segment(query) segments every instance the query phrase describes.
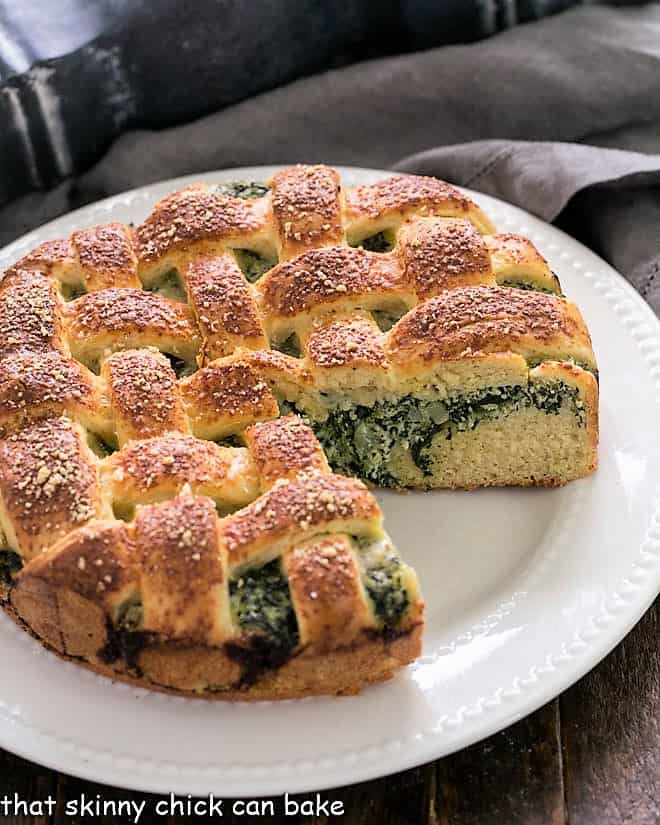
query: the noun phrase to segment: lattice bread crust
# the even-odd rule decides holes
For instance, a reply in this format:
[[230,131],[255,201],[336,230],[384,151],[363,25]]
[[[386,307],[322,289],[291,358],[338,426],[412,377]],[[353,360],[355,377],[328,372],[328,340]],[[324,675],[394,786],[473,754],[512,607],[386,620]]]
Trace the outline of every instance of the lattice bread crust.
[[[374,385],[391,388],[444,362],[503,352],[595,364],[588,333],[577,307],[560,297],[558,281],[528,239],[496,232],[477,206],[452,186],[432,178],[399,176],[343,192],[336,171],[325,166],[295,166],[275,174],[268,193],[252,201],[229,196],[199,184],[163,198],[136,229],[116,223],[75,232],[69,239],[44,243],[6,272],[0,286],[0,521],[9,546],[18,549],[26,566],[16,579],[11,602],[28,625],[59,652],[84,658],[101,670],[128,671],[120,661],[106,667],[96,653],[108,643],[107,620],[137,590],[143,598],[144,630],[167,642],[142,652],[140,670],[155,683],[183,690],[240,683],[240,666],[218,647],[237,637],[227,609],[226,582],[237,570],[283,556],[310,670],[301,656],[270,674],[252,694],[258,697],[356,689],[368,681],[384,678],[420,651],[422,602],[411,582],[412,603],[396,640],[377,638],[374,611],[365,593],[348,536],[381,536],[381,514],[363,483],[331,474],[313,433],[295,417],[279,418],[278,397],[296,398],[303,388],[337,388],[350,384],[357,370]],[[248,249],[278,261],[255,285],[247,282],[235,252]],[[177,270],[186,302],[150,292],[171,269]],[[383,254],[350,245],[381,231],[397,237],[394,249]],[[403,310],[404,316],[389,332],[381,332],[373,312]],[[119,448],[107,458],[98,458],[89,447],[90,438]],[[276,350],[293,334],[300,341],[300,358]],[[506,288],[523,277],[548,294]],[[239,433],[246,440],[244,448],[213,443]],[[193,374],[177,379],[172,361]]]

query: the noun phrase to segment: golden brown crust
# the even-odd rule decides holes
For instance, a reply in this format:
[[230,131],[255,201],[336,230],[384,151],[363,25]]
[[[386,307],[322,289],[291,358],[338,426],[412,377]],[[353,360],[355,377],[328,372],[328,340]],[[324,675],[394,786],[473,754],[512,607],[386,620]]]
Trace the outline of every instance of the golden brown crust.
[[251,349],[267,349],[268,345],[264,333],[253,290],[247,282],[233,256],[227,254],[213,257],[199,257],[189,264],[185,277],[191,302],[203,340],[203,346],[200,355],[201,364],[232,353],[239,346]]
[[65,412],[72,418],[83,419],[91,417],[97,410],[100,404],[99,394],[92,374],[81,365],[57,351],[42,353],[22,352],[13,357],[0,360],[0,434],[19,427],[34,419],[60,415]]
[[376,627],[376,623],[365,599],[359,570],[349,537],[341,534],[330,536],[323,536],[298,544],[287,553],[285,561],[302,644],[309,645],[309,652],[324,651],[350,646],[359,640],[362,633],[367,629]]
[[383,342],[384,337],[374,320],[366,314],[356,314],[349,317],[334,316],[315,325],[306,342],[306,353],[315,367],[324,369],[349,366],[364,368],[385,368],[388,364]]
[[399,245],[401,265],[405,272],[405,277],[412,284],[419,299],[424,300],[446,289],[479,284],[495,285],[490,256],[483,238],[469,220],[453,218],[433,218],[429,219],[417,219],[403,225],[399,233]]
[[291,480],[280,480],[254,503],[225,519],[221,527],[223,540],[228,550],[232,566],[239,567],[256,558],[264,562],[277,555],[282,541],[292,544],[308,536],[323,532],[345,532],[362,535],[379,534],[382,517],[377,503],[364,484],[358,480],[334,475],[317,474]]
[[340,196],[340,181],[337,172],[332,168],[320,165],[314,166],[297,165],[280,171],[272,179],[272,202],[273,216],[279,239],[280,260],[287,260],[309,249],[341,243],[344,237]]
[[376,306],[399,296],[408,296],[409,290],[401,277],[401,272],[394,258],[344,246],[308,251],[293,260],[272,268],[256,286],[262,300],[262,308],[273,329],[278,319],[290,319],[303,314],[308,316],[318,310],[327,310],[338,306],[357,305]]
[[[591,375],[565,359],[595,368],[588,333],[576,307],[558,297],[500,287],[507,283],[559,293],[558,282],[532,243],[518,236],[497,233],[474,203],[454,187],[430,177],[399,176],[342,194],[337,173],[326,166],[296,166],[275,175],[270,193],[254,200],[229,197],[208,186],[194,186],[164,198],[136,230],[117,223],[78,231],[69,239],[47,242],[13,266],[0,282],[0,524],[7,548],[18,549],[25,565],[12,587],[12,610],[61,655],[79,657],[100,672],[152,686],[220,698],[254,699],[352,691],[387,676],[420,653],[423,605],[413,572],[402,566],[410,606],[396,630],[400,638],[387,640],[365,587],[364,548],[352,536],[379,542],[383,534],[379,507],[363,483],[333,475],[311,430],[297,417],[280,417],[280,403],[309,402],[322,419],[333,397],[349,391],[359,404],[429,385],[429,370],[439,383],[501,375],[529,382],[555,380],[575,385],[583,401],[589,445],[582,472],[596,464],[598,385]],[[241,615],[233,589],[241,578],[276,559],[288,588],[298,636],[287,656],[273,649],[264,670],[262,632]],[[253,287],[236,261],[239,248],[279,260]],[[396,243],[389,253],[349,247],[381,232]],[[100,461],[86,442],[101,456],[103,443],[119,450]],[[231,447],[211,442],[231,437]]]
[[433,360],[446,360],[492,352],[515,352],[531,358],[540,354],[547,358],[565,358],[574,357],[578,360],[592,360],[589,334],[577,308],[566,300],[540,293],[508,288],[479,286],[460,288],[446,292],[421,304],[405,316],[391,331],[388,341],[391,358],[400,363],[409,363],[412,359]]
[[171,431],[187,431],[188,427],[177,385],[176,376],[168,360],[155,349],[137,349],[114,353],[102,363],[101,376],[105,379],[118,445],[122,445],[131,439],[149,438]]
[[246,442],[255,462],[260,479],[262,491],[269,489],[278,479],[291,479],[302,473],[314,472],[329,473],[330,469],[322,449],[312,432],[297,416],[291,415],[273,421],[258,423],[248,428],[245,433]]
[[81,429],[64,418],[52,418],[30,424],[23,429],[4,438],[0,443],[0,518],[4,532],[23,557],[29,560],[67,533],[86,522],[101,511],[101,503],[96,466],[91,454],[84,443]]
[[82,274],[82,279],[87,291],[101,290],[113,287],[127,287],[140,288],[140,282],[137,275],[137,258],[133,248],[131,233],[129,228],[120,223],[111,223],[106,225],[93,227],[73,233],[71,241],[77,255]]
[[60,313],[54,284],[42,273],[36,270],[16,269],[6,273],[0,284],[0,358],[4,359],[20,352],[47,352],[51,350],[62,350],[63,346]]
[[220,439],[242,430],[247,426],[257,421],[276,417],[279,412],[278,405],[267,383],[253,367],[248,364],[220,359],[204,367],[180,385],[184,405],[193,433],[202,438]]
[[315,377],[309,368],[309,364],[303,359],[286,354],[277,350],[239,350],[232,355],[214,363],[226,365],[231,364],[237,367],[246,368],[269,388],[272,398],[265,397],[266,410],[263,415],[254,416],[254,421],[270,419],[275,416],[276,399],[284,398],[295,399],[302,389],[315,385]]
[[484,239],[489,251],[494,273],[499,284],[516,283],[526,283],[533,287],[547,290],[561,295],[559,280],[550,269],[547,262],[530,240],[522,236],[511,233],[498,233],[488,236]]
[[259,371],[268,380],[276,380],[280,378],[287,378],[292,381],[299,382],[309,382],[311,377],[299,360],[277,350],[260,350],[256,351],[240,351],[230,358],[224,359],[226,363],[239,363],[249,365]]
[[[262,701],[298,698],[313,695],[348,695],[357,693],[367,685],[389,679],[403,666],[415,660],[421,653],[423,627],[420,623],[393,640],[376,636],[361,638],[359,644],[334,651],[295,657],[276,671],[268,671],[254,684],[241,686],[241,666],[221,649],[189,644],[155,643],[144,648],[136,658],[139,671],[129,669],[121,658],[110,662],[98,654],[107,644],[107,625],[101,612],[88,609],[94,604],[59,597],[43,580],[34,579],[29,585],[20,583],[12,593],[13,606],[8,608],[10,615],[26,630],[48,645],[60,656],[97,673],[130,684],[166,693],[186,694],[207,700]],[[87,628],[83,646],[73,648],[65,646],[60,627],[82,626]],[[22,619],[30,614],[30,622]],[[16,609],[20,603],[20,614]]]
[[196,493],[209,496],[220,506],[230,509],[247,504],[259,495],[259,481],[253,459],[245,448],[225,447],[190,436],[172,433],[130,442],[104,462],[103,470],[113,502],[119,502],[124,508],[173,498],[187,485]]
[[[228,559],[231,555],[236,516],[218,521],[212,501],[186,492],[165,503],[140,507],[132,525],[98,520],[72,532],[18,574],[11,602],[18,615],[63,655],[81,656],[102,672],[178,690],[209,691],[212,698],[274,698],[311,693],[356,691],[367,682],[386,677],[420,652],[419,612],[414,613],[396,642],[382,639],[361,584],[360,571],[349,540],[344,536],[323,536],[306,540],[320,526],[316,515],[344,519],[347,529],[361,531],[355,519],[367,519],[370,531],[378,530],[380,513],[362,484],[335,476],[317,475],[314,480],[324,479],[316,505],[310,501],[310,491],[301,478],[284,495],[274,494],[267,502],[274,510],[297,520],[304,512],[311,515],[307,532],[299,522],[284,559],[301,638],[294,656],[278,667],[253,670],[248,647],[239,657],[231,645],[240,632],[232,622],[228,601]],[[129,659],[120,657],[122,640],[105,617],[120,617],[125,605],[141,604],[140,639]],[[287,438],[304,424],[287,422]],[[298,497],[300,507],[290,507],[291,499]],[[343,663],[352,665],[350,676]]]
[[492,231],[492,226],[488,220],[473,202],[454,187],[447,183],[431,177],[408,175],[397,175],[372,184],[367,184],[355,187],[347,193],[347,216],[350,223],[357,223],[366,219],[373,222],[385,219],[401,219],[410,214],[432,215],[464,217],[473,221],[479,230],[485,233]]
[[137,228],[136,237],[140,262],[151,262],[174,250],[180,250],[200,241],[234,239],[256,232],[262,226],[262,220],[258,212],[247,201],[218,194],[204,185],[194,185],[165,197],[158,203],[149,217]]
[[104,353],[120,349],[138,348],[150,345],[187,360],[194,360],[200,344],[196,326],[189,308],[182,304],[142,290],[132,289],[110,289],[85,295],[67,304],[64,309],[66,317],[69,343],[73,356],[86,363],[97,361]]
[[126,525],[117,521],[93,521],[88,524],[68,534],[47,551],[36,556],[32,562],[17,578],[18,589],[28,587],[36,581],[43,581],[56,591],[72,589],[80,596],[97,604],[106,606],[111,612],[118,602],[138,587],[138,572]]
[[45,273],[50,272],[53,267],[59,264],[72,263],[74,252],[70,238],[66,239],[56,239],[47,241],[41,244],[17,262],[12,267],[13,270],[24,269],[35,269]]
[[64,653],[65,648],[62,633],[62,623],[57,602],[56,592],[47,581],[41,578],[28,576],[23,579],[17,577],[11,590],[10,595],[11,601],[2,605],[6,612],[40,641],[60,653]]
[[159,505],[146,505],[138,509],[134,527],[134,543],[140,558],[140,587],[143,610],[143,631],[159,634],[168,639],[183,639],[213,645],[225,640],[229,633],[227,577],[224,556],[219,540],[215,507],[208,498],[183,495]]

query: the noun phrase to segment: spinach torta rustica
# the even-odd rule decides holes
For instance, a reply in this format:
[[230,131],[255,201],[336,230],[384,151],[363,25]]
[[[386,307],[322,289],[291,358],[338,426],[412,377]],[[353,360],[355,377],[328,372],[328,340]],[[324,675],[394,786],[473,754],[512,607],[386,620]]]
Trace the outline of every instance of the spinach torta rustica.
[[201,184],[167,195],[138,227],[116,223],[80,230],[67,239],[45,243],[8,269],[0,284],[0,598],[6,610],[58,653],[110,676],[162,690],[220,699],[275,699],[323,693],[350,693],[388,677],[420,655],[424,608],[416,578],[387,537],[378,505],[365,483],[398,488],[469,488],[490,485],[558,485],[591,473],[596,466],[598,431],[598,374],[588,332],[576,306],[562,296],[558,280],[529,239],[497,232],[474,202],[438,179],[401,175],[344,190],[333,168],[294,165],[265,183]]

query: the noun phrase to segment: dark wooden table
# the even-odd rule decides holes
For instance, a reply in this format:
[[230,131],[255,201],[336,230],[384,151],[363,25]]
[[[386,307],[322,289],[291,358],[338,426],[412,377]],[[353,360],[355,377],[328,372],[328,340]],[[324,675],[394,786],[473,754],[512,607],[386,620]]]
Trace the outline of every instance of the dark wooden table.
[[[657,601],[636,628],[598,667],[561,696],[522,721],[480,743],[444,759],[387,778],[322,793],[323,799],[343,801],[344,816],[232,816],[229,802],[222,818],[162,817],[154,812],[158,797],[97,785],[59,774],[0,751],[0,798],[17,793],[21,799],[46,799],[50,794],[58,800],[54,816],[1,816],[0,821],[12,825],[44,825],[83,822],[112,825],[132,821],[127,817],[116,819],[66,816],[66,801],[99,793],[105,799],[148,799],[140,825],[203,822],[317,824],[336,821],[353,825],[536,825],[592,825],[659,825],[660,816],[660,605]],[[273,800],[281,813],[282,800]],[[296,801],[309,800],[309,796],[294,797]]]

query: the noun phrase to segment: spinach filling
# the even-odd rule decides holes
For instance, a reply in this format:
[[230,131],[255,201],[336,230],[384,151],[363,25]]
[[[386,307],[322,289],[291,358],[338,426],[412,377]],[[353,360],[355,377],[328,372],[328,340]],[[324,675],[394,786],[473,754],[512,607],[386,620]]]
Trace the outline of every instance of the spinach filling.
[[400,623],[409,605],[409,596],[405,586],[403,562],[389,542],[374,542],[369,539],[356,538],[357,550],[363,572],[363,584],[374,606],[375,613],[385,630],[395,630]]
[[270,187],[262,183],[254,182],[232,181],[217,184],[213,188],[216,193],[221,195],[244,199],[248,200],[260,198],[268,193]]
[[388,309],[372,310],[372,316],[381,331],[386,332],[390,330],[403,316],[407,311],[407,307],[394,307]]
[[394,234],[390,231],[386,230],[364,238],[357,243],[351,244],[352,246],[361,247],[368,251],[379,253],[384,253],[389,252],[394,248],[395,242]]
[[254,283],[260,279],[266,272],[276,265],[277,261],[272,258],[264,256],[254,251],[246,249],[234,249],[233,251],[239,266],[246,278],[250,283]]
[[558,295],[561,297],[562,293],[552,289],[527,282],[515,280],[505,280],[498,283],[499,286],[520,289],[520,290],[533,291],[554,295]]
[[124,660],[128,668],[138,676],[142,676],[142,671],[139,665],[140,654],[149,643],[157,640],[154,635],[138,630],[127,630],[115,627],[110,620],[107,620],[106,629],[106,643],[97,653],[98,657],[107,664],[112,664],[118,660]]
[[4,600],[8,597],[11,587],[14,575],[19,572],[23,565],[20,556],[14,551],[7,549],[2,549],[0,552],[0,598]]
[[141,600],[126,601],[119,609],[115,625],[118,630],[132,632],[140,630],[143,625],[143,606]]
[[219,439],[214,442],[220,446],[237,448],[246,446],[244,440],[237,434],[231,434]]
[[96,456],[102,459],[107,457],[117,450],[116,444],[112,444],[98,434],[88,431],[87,434],[87,444]]
[[297,335],[293,333],[280,343],[275,345],[274,348],[283,353],[292,357],[299,358],[301,357],[302,353],[300,341]]
[[87,290],[83,284],[60,283],[59,291],[63,299],[68,302],[75,300],[83,295],[87,294]]
[[176,268],[172,268],[163,273],[158,279],[147,287],[145,289],[168,299],[183,303],[187,303],[187,296],[186,291],[180,279]]
[[286,662],[299,641],[299,634],[288,583],[282,572],[280,561],[276,559],[260,568],[249,571],[239,578],[229,582],[230,606],[233,619],[238,623],[245,636],[238,642],[227,643],[224,648],[229,656],[241,665],[241,675],[239,687],[247,687],[255,683],[264,671],[276,669]]
[[[396,447],[407,449],[417,467],[426,475],[432,474],[433,461],[429,448],[434,437],[439,434],[450,440],[455,432],[474,430],[483,421],[489,421],[532,406],[549,415],[557,415],[565,406],[575,415],[581,427],[586,423],[585,411],[577,389],[556,381],[532,385],[491,388],[447,399],[422,399],[409,395],[393,400],[378,401],[372,406],[332,407],[325,421],[310,421],[334,471],[342,474],[358,476],[380,486],[400,486],[399,481],[388,460]],[[283,411],[302,412],[285,402]]]
[[119,609],[114,623],[108,619],[106,623],[106,644],[96,653],[104,663],[111,664],[120,659],[124,660],[128,668],[141,677],[142,673],[139,663],[140,652],[151,642],[155,640],[154,635],[143,631],[143,606],[140,598],[127,601]]
[[177,379],[181,379],[192,375],[196,370],[196,365],[170,353],[163,353],[168,359]]
[[127,523],[132,521],[135,516],[135,505],[128,502],[122,502],[118,500],[114,500],[112,503],[112,507],[113,515],[118,519]]

